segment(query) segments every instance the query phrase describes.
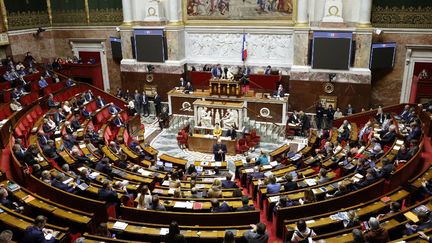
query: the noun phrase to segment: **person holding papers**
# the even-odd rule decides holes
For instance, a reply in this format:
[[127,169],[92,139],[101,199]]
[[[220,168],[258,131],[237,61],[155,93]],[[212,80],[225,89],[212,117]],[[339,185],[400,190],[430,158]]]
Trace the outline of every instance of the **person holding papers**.
[[267,155],[262,149],[260,152],[260,156],[256,159],[255,164],[258,165],[267,165],[269,164],[269,160]]
[[44,229],[47,219],[45,216],[39,215],[41,216],[37,216],[35,220],[33,225],[28,227],[24,232],[24,235],[20,242],[29,242],[48,243],[53,243],[57,240],[52,235],[53,232],[50,230]]
[[222,144],[221,140],[219,138],[217,142],[213,147],[214,160],[217,161],[225,161],[225,155],[227,152],[227,148],[225,144]]

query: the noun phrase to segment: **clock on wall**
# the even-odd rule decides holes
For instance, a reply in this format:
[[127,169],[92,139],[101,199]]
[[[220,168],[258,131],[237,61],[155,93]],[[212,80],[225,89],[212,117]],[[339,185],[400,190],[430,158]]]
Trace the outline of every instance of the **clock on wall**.
[[343,13],[343,5],[342,0],[326,0],[325,5],[324,12],[324,16],[322,20],[322,22],[335,22],[340,23],[344,22],[342,15]]
[[145,0],[144,6],[145,16],[144,21],[164,21],[165,19],[164,13],[163,11],[163,7],[159,1],[157,0]]

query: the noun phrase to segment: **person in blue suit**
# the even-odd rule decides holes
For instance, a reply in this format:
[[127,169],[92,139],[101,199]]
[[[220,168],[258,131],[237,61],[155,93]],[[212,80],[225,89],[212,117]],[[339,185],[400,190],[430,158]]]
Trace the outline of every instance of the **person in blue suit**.
[[228,172],[227,172],[226,176],[226,180],[222,180],[222,187],[225,188],[238,188],[238,187],[235,182],[232,181],[232,174]]

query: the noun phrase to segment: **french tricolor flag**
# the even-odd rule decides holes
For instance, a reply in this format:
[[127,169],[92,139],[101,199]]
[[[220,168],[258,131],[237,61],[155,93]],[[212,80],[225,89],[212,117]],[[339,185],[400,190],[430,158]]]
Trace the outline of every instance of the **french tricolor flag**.
[[242,61],[246,61],[248,53],[247,52],[247,48],[246,35],[244,32],[243,36],[242,51]]

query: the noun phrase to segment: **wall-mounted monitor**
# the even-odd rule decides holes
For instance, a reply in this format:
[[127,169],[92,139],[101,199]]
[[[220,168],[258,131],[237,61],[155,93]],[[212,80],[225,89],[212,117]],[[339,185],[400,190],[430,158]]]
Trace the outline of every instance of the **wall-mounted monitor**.
[[370,64],[369,66],[371,70],[378,69],[390,69],[394,67],[395,56],[396,48],[396,43],[394,42],[390,42],[386,43],[373,43],[372,45],[370,59]]
[[314,32],[313,37],[312,60],[312,69],[348,70],[350,65],[351,60],[352,38],[352,32]]

